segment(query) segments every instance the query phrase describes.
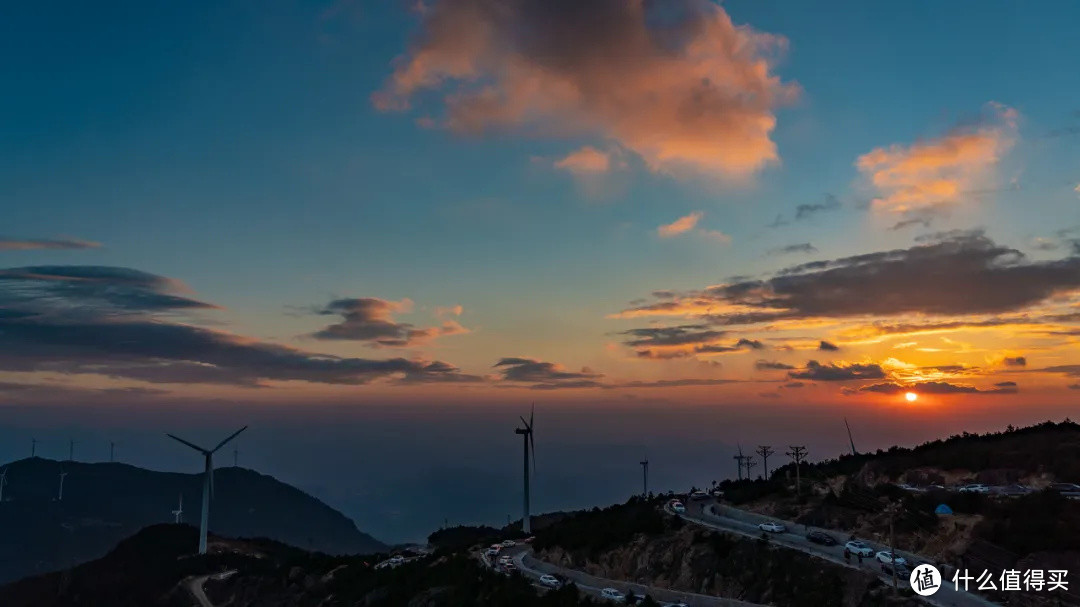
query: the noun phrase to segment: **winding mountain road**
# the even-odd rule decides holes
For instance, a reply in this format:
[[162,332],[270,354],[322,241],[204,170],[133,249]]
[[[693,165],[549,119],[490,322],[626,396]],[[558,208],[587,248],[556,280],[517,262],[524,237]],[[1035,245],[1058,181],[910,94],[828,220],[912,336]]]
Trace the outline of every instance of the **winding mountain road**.
[[[843,559],[843,542],[836,546],[826,546],[813,543],[806,539],[805,534],[812,530],[820,530],[841,540],[837,531],[826,529],[819,529],[736,509],[709,501],[687,501],[687,512],[679,514],[687,522],[722,531],[759,539],[763,532],[756,526],[763,522],[779,522],[789,529],[788,533],[769,534],[770,542],[853,569],[858,569],[873,573],[888,584],[892,585],[892,577],[883,573],[878,562],[871,557],[860,563]],[[992,607],[998,604],[970,592],[955,590],[950,575],[942,571],[942,586],[938,592],[928,597],[921,597],[924,602],[940,607]],[[898,554],[913,562],[927,560],[917,555],[897,550]],[[889,549],[875,541],[860,540],[873,547],[875,551]],[[899,587],[906,587],[909,583],[907,579],[897,579]],[[666,505],[665,510],[668,514],[675,515]],[[802,533],[794,533],[797,528]]]

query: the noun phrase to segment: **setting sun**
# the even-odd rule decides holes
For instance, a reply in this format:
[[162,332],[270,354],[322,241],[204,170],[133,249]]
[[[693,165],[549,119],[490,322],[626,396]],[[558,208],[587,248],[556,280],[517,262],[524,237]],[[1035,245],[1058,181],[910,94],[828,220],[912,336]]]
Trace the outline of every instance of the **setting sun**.
[[913,402],[917,400],[918,396],[916,393],[912,392],[907,392],[905,395],[906,400],[910,402]]

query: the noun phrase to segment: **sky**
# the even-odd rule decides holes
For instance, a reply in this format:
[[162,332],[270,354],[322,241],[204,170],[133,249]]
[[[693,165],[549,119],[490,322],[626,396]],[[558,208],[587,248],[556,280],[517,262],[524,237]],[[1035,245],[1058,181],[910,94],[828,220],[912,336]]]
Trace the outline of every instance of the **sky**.
[[[567,461],[615,462],[631,451],[667,449],[697,463],[671,467],[672,484],[706,478],[741,442],[802,440],[821,458],[844,448],[840,418],[856,419],[861,441],[874,448],[963,431],[1067,417],[1080,384],[1080,87],[1075,3],[830,4],[670,1],[473,0],[272,2],[255,3],[26,3],[10,8],[0,26],[0,71],[9,91],[0,101],[0,358],[1,454],[20,458],[29,433],[103,441],[104,427],[132,435],[181,421],[209,437],[252,422],[249,450],[294,426],[308,427],[306,440],[262,447],[262,467],[324,494],[374,531],[411,538],[435,516],[417,506],[408,525],[367,514],[398,482],[429,483],[434,461],[461,456],[462,486],[504,485],[517,478],[514,424],[531,406],[559,420],[545,439]],[[374,446],[356,447],[361,435],[381,449],[408,449],[391,475],[368,472],[366,501],[352,501],[339,476],[315,471],[314,452],[337,449],[363,468]],[[599,463],[587,479],[566,471],[552,508],[616,495]],[[149,466],[184,467],[183,455],[145,443],[137,452]]]

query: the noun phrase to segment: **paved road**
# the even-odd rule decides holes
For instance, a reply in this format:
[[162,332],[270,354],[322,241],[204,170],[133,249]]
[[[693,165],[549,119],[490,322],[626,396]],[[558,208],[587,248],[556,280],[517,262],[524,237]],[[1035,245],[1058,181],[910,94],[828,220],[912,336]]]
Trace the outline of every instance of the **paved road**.
[[187,583],[187,587],[192,596],[197,600],[201,607],[215,607],[213,603],[209,600],[204,591],[204,583],[212,576],[208,575],[204,575],[190,578]]
[[[598,598],[603,588],[614,588],[626,594],[630,591],[640,597],[648,594],[661,603],[670,602],[682,602],[692,607],[760,607],[759,605],[728,598],[682,592],[622,581],[596,577],[577,570],[560,567],[535,558],[529,546],[517,546],[509,549],[504,549],[501,554],[509,554],[522,574],[533,581],[535,586],[545,591],[549,589],[535,581],[544,573],[552,574],[572,582],[585,594]],[[488,567],[492,567],[490,560],[481,553],[480,558]]]
[[[780,522],[788,527],[789,533],[769,534],[773,543],[798,550],[816,557],[825,559],[843,566],[875,573],[888,584],[892,585],[892,577],[881,572],[879,563],[870,556],[861,565],[853,558],[852,562],[846,562],[843,557],[843,543],[831,547],[813,543],[805,538],[805,533],[814,528],[804,529],[803,525],[751,513],[716,504],[710,500],[700,502],[690,501],[687,505],[687,512],[681,515],[685,520],[710,528],[755,538],[759,538],[762,532],[756,525],[766,521]],[[984,607],[998,605],[973,593],[954,590],[950,574],[943,573],[942,588],[931,597],[922,597],[925,602],[941,607]],[[913,559],[927,560],[897,549],[897,553],[914,563]],[[830,530],[821,529],[837,539],[846,541],[846,536]],[[888,548],[875,542],[862,540],[877,551]],[[908,579],[897,579],[902,588],[908,585]],[[801,533],[793,533],[797,528]]]

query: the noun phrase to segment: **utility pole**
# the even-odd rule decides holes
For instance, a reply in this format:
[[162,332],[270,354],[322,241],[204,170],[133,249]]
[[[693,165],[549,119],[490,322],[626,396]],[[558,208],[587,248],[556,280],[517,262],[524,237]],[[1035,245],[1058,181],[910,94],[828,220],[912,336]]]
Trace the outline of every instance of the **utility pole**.
[[746,468],[746,473],[748,481],[752,479],[751,469],[757,465],[752,456],[746,456],[744,464]]
[[886,510],[889,515],[889,548],[891,561],[891,566],[894,594],[898,594],[898,585],[896,569],[897,568],[896,561],[895,545],[894,526],[894,518],[899,506],[899,503],[890,503]]
[[36,446],[37,442],[36,438],[32,438],[32,442],[31,457],[36,457]]
[[785,454],[792,458],[796,466],[797,480],[797,496],[801,496],[801,462],[805,460],[806,454],[806,450],[805,446],[788,446],[792,450]]
[[115,442],[111,441],[110,442],[110,454],[109,459],[110,463],[114,462],[115,460],[114,453],[115,455]]
[[774,452],[769,445],[759,445],[756,451],[757,454],[762,457],[763,464],[764,468],[764,477],[767,481],[769,477],[767,462],[768,457],[774,453]]
[[732,457],[737,461],[738,480],[742,480],[742,474],[743,464],[746,456],[742,455],[741,446],[739,446],[738,452],[739,453]]
[[642,466],[643,472],[643,497],[648,497],[648,467],[649,463],[646,457],[646,459],[638,463]]

